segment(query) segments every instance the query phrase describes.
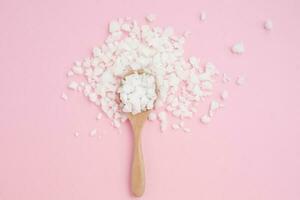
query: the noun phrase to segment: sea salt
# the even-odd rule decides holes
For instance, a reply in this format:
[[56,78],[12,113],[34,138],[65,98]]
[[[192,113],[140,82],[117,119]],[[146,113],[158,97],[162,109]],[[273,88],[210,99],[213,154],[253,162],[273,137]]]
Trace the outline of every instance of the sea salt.
[[71,81],[68,86],[70,88],[68,89],[77,90],[78,86],[78,83],[74,81]]
[[211,117],[206,114],[204,115],[200,118],[200,120],[203,124],[207,124],[211,122]]
[[61,98],[66,101],[68,100],[68,96],[64,93],[62,93]]
[[97,129],[92,129],[90,132],[90,136],[93,137],[97,134]]
[[234,44],[231,49],[232,52],[236,54],[243,54],[245,52],[245,48],[243,42],[239,42],[235,44]]
[[98,120],[100,120],[102,117],[102,113],[98,113],[97,117],[95,118]]
[[273,22],[270,20],[266,20],[264,23],[264,29],[268,31],[272,30],[273,26]]
[[146,16],[146,20],[149,22],[152,22],[156,20],[156,15],[154,14],[150,14]]
[[151,112],[148,117],[149,120],[152,121],[156,120],[157,118],[157,117],[156,113],[152,112]]
[[229,92],[227,90],[223,90],[221,93],[221,95],[220,95],[222,100],[226,100],[229,96]]
[[206,12],[202,11],[200,14],[199,18],[201,21],[205,21],[207,17]]
[[245,77],[241,76],[238,76],[237,81],[236,79],[236,84],[239,86],[243,86],[245,83]]
[[175,130],[178,130],[180,127],[180,125],[176,124],[172,124],[172,128]]
[[[184,55],[184,47],[185,41],[190,33],[189,31],[184,36],[177,34],[173,27],[168,27],[152,26],[151,23],[144,24],[140,24],[135,20],[127,17],[111,21],[108,26],[109,34],[102,45],[94,47],[91,56],[76,62],[70,71],[77,77],[85,81],[78,83],[74,81],[69,82],[68,87],[73,90],[81,93],[92,103],[102,110],[100,111],[110,119],[113,126],[119,128],[127,119],[126,113],[130,112],[135,114],[147,110],[154,110],[158,109],[163,110],[156,116],[155,112],[150,113],[148,119],[153,121],[158,118],[162,131],[166,131],[168,126],[168,116],[169,114],[181,120],[198,115],[197,109],[197,105],[201,103],[214,94],[215,85],[218,80],[219,72],[213,63],[207,62],[204,66],[200,65],[200,60],[197,56],[192,56],[187,59]],[[150,22],[156,19],[154,16],[149,15],[145,18]],[[201,20],[205,20],[206,16],[205,12],[201,12]],[[179,126],[182,130],[185,128],[182,121]],[[207,116],[210,122],[211,117]],[[128,75],[129,72],[134,74]]]

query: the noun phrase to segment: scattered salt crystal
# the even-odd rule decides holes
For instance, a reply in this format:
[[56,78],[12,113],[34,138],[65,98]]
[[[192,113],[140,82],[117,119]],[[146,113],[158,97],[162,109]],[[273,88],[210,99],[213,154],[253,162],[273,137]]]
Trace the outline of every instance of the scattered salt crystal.
[[66,101],[68,100],[68,96],[64,93],[62,93],[61,98]]
[[90,136],[93,137],[97,134],[97,129],[93,129],[92,131],[91,129]]
[[224,72],[223,74],[223,78],[222,79],[223,83],[227,83],[231,81],[230,77],[226,74]]
[[229,94],[227,90],[223,90],[221,93],[221,98],[222,100],[226,100],[229,96]]
[[172,124],[172,128],[175,130],[177,130],[181,127],[177,124]]
[[77,90],[78,84],[77,82],[73,81],[71,81],[68,86],[70,88],[68,89]]
[[239,76],[236,81],[236,84],[240,86],[244,85],[245,83],[245,77],[241,76]]
[[243,54],[245,52],[245,48],[243,42],[239,42],[235,44],[234,44],[231,49],[232,52],[236,54]]
[[110,21],[109,28],[109,32],[112,33],[113,33],[120,30],[120,25],[118,21],[112,21],[111,23]]
[[79,132],[75,132],[74,135],[75,137],[79,137]]
[[68,77],[70,77],[74,75],[74,72],[72,71],[68,71],[67,74]]
[[167,119],[167,115],[165,111],[161,111],[158,115],[158,119],[161,121],[165,121]]
[[146,16],[146,20],[149,22],[152,22],[156,20],[156,15],[154,14],[150,14]]
[[152,112],[151,112],[148,117],[149,120],[152,121],[156,120],[157,118],[157,117],[156,113]]
[[98,113],[97,117],[95,118],[98,120],[100,120],[102,117],[102,113]]
[[203,115],[200,119],[200,120],[203,124],[207,124],[210,123],[211,119],[211,117],[209,117],[209,116],[205,114],[206,115]]
[[182,129],[184,126],[184,121],[181,121],[179,124],[179,125]]
[[198,68],[199,66],[199,60],[195,57],[193,56],[189,58],[189,61],[191,65],[195,68]]
[[206,12],[203,11],[201,12],[199,17],[201,21],[205,21],[207,17]]
[[192,131],[188,128],[183,128],[183,131],[188,133]]
[[273,27],[273,22],[270,20],[266,20],[264,23],[264,29],[268,31],[270,31]]
[[220,108],[220,105],[218,101],[214,100],[212,100],[210,106],[210,110],[213,111],[214,111]]
[[73,73],[78,74],[83,74],[84,71],[82,67],[80,66],[74,66],[72,69]]
[[191,36],[191,32],[189,31],[185,31],[183,35],[186,39],[187,38]]

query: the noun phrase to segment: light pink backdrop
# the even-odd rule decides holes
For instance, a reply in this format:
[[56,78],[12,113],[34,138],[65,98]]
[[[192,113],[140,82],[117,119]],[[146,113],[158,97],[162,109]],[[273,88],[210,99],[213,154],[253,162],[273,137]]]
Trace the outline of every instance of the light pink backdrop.
[[[231,96],[224,109],[218,113],[211,124],[207,126],[202,125],[197,118],[187,123],[194,129],[190,134],[176,133],[171,130],[164,134],[158,133],[158,123],[146,123],[143,137],[144,157],[146,165],[147,187],[143,200],[180,200],[184,199],[211,200],[283,200],[300,200],[300,126],[300,0],[226,0],[221,1],[187,0],[181,1],[163,0],[106,0],[25,0],[0,0],[0,7],[0,144],[0,200],[103,200],[107,199],[120,200],[133,199],[129,191],[129,176],[131,153],[131,135],[128,124],[122,127],[122,133],[118,135],[105,118],[100,122],[94,120],[97,110],[80,95],[67,91],[70,99],[67,103],[60,99],[61,92],[65,90],[66,81],[65,74],[74,60],[89,56],[91,47],[102,42],[107,32],[107,24],[110,19],[122,16],[131,16],[142,21],[145,14],[153,12],[159,16],[156,24],[173,26],[178,31],[191,30],[193,34],[187,43],[187,55],[193,54],[202,58],[202,63],[209,60],[213,62],[222,70],[234,76],[245,73],[248,83],[241,89],[230,83],[229,88]],[[231,44],[242,39],[246,47],[246,53],[241,56],[232,55],[228,49]],[[94,127],[108,131],[101,140],[88,136],[88,132]],[[271,18],[274,23],[274,31],[267,33],[262,27],[263,19]],[[207,11],[207,23],[201,23],[197,18],[201,10]],[[82,134],[76,139],[73,134],[76,129]],[[205,112],[207,104],[198,108]]]

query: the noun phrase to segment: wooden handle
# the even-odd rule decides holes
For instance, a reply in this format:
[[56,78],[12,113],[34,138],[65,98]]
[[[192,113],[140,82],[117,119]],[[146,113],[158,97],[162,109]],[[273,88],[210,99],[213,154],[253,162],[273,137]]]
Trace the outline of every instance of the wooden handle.
[[131,181],[131,189],[133,194],[137,197],[139,197],[143,195],[145,188],[145,181],[144,164],[142,152],[141,143],[141,138],[139,133],[135,133],[134,135],[134,139],[133,158],[132,164]]

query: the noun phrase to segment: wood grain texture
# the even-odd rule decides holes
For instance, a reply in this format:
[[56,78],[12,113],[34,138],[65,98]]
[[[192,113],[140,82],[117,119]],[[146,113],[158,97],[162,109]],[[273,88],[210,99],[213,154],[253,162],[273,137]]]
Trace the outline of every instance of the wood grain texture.
[[145,176],[144,165],[142,149],[141,139],[141,135],[144,123],[146,121],[150,111],[144,111],[144,112],[136,114],[136,115],[129,114],[128,117],[131,124],[134,136],[133,149],[133,153],[131,177],[131,188],[132,192],[136,197],[140,197],[143,195],[145,188]]

